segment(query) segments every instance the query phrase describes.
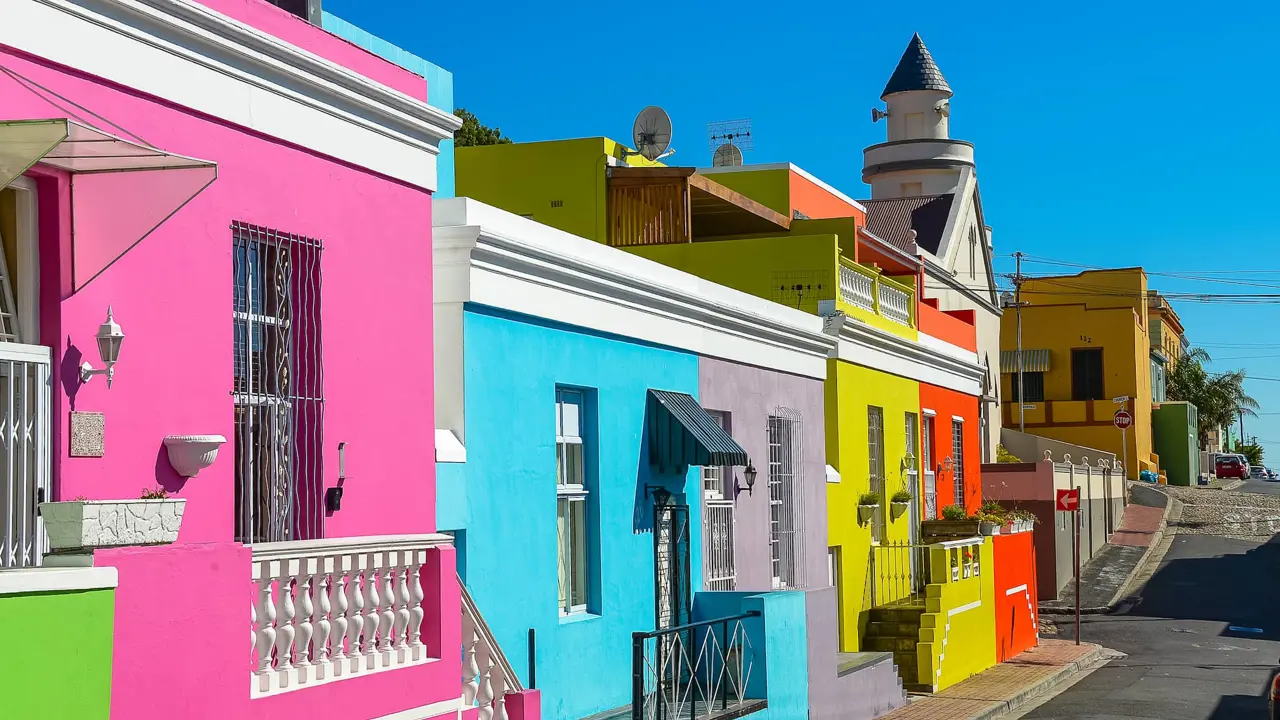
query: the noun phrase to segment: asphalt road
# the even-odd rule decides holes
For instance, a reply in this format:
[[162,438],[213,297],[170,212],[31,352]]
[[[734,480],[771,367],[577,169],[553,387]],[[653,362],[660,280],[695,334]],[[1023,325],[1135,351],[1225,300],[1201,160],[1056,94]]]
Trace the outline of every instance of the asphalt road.
[[1266,481],[1252,478],[1245,481],[1245,484],[1236,488],[1236,491],[1243,492],[1266,494],[1280,495],[1280,480]]
[[[1179,534],[1143,592],[1141,602],[1123,615],[1084,617],[1081,638],[1127,654],[1097,670],[1024,717],[1040,719],[1105,720],[1248,720],[1265,717],[1267,704],[1264,696],[1280,656],[1280,535],[1267,544],[1207,535]],[[1074,637],[1071,621],[1064,617],[1057,619],[1061,637]],[[1230,630],[1230,626],[1261,630]]]

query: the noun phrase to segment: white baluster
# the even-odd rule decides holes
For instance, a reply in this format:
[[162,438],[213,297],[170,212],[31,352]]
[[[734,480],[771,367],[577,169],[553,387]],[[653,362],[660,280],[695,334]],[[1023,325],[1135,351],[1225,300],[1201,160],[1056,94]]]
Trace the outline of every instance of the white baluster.
[[[348,613],[347,644],[347,657],[350,661],[349,665],[353,673],[361,668],[360,658],[362,654],[361,638],[364,621],[363,609],[364,603],[361,582],[361,578],[365,571],[354,564],[352,571],[348,579],[348,597],[351,608]],[[359,558],[364,556],[355,556]]]
[[275,607],[271,595],[271,589],[273,578],[269,576],[259,578],[256,582],[259,596],[257,600],[259,611],[254,613],[256,633],[255,644],[258,656],[258,664],[254,674],[262,676],[271,671],[271,651],[275,644],[276,630],[274,625],[276,617]]
[[380,600],[378,592],[378,579],[376,573],[376,555],[370,554],[370,565],[364,576],[364,582],[366,597],[366,615],[364,625],[364,636],[365,640],[363,650],[366,668],[372,670],[378,667],[376,654],[378,645],[376,635],[380,618]]
[[386,557],[387,562],[382,574],[383,585],[382,602],[382,612],[380,617],[379,630],[382,654],[382,667],[390,666],[391,661],[390,652],[394,643],[394,628],[396,617],[397,594],[394,585],[394,578],[397,570],[392,565],[390,553]]
[[278,574],[277,585],[277,616],[276,649],[276,668],[280,673],[281,687],[286,687],[288,683],[288,671],[292,669],[292,657],[295,628],[292,622],[295,615],[295,610],[293,600],[293,591],[291,585],[292,575],[282,567],[282,572]]
[[335,567],[334,580],[331,584],[332,626],[332,650],[329,656],[332,660],[332,665],[335,676],[340,676],[344,668],[343,657],[343,640],[347,633],[348,621],[346,615],[348,607],[346,594],[348,578],[345,558],[335,559]]
[[316,608],[312,618],[312,623],[314,630],[314,636],[312,644],[311,661],[317,668],[316,676],[323,679],[328,675],[325,671],[328,664],[329,652],[328,645],[331,627],[329,618],[330,608],[329,591],[330,577],[325,566],[327,559],[321,558],[320,574],[313,580],[315,588],[315,602]]
[[410,599],[410,618],[408,628],[408,637],[413,661],[421,660],[425,655],[425,647],[421,639],[421,627],[423,622],[425,611],[423,607],[424,594],[421,584],[421,577],[422,565],[415,552],[408,576]]
[[505,695],[507,691],[508,683],[505,674],[497,663],[495,663],[491,673],[494,677],[495,682],[493,683],[496,690],[494,704],[493,720],[508,720],[505,704]]
[[[296,577],[297,606],[295,648],[295,667],[306,668],[310,666],[311,639],[313,635],[312,616],[314,609],[311,595],[313,576],[309,566],[311,561],[303,558],[300,562],[299,572]],[[300,681],[305,683],[309,670],[300,670]]]
[[480,670],[479,686],[476,699],[479,706],[479,720],[492,720],[494,710],[492,706],[494,695],[491,680],[493,665],[487,645],[483,642],[477,642],[476,647],[477,660]]
[[399,553],[399,559],[396,565],[395,572],[397,579],[397,584],[395,628],[395,644],[397,651],[397,663],[404,663],[408,658],[408,643],[407,632],[410,615],[409,606],[410,595],[408,586],[410,573],[405,557],[405,550]]
[[461,673],[462,687],[462,697],[464,709],[474,706],[478,693],[479,667],[476,656],[476,650],[479,639],[472,621],[464,608],[462,615],[462,640],[463,660]]

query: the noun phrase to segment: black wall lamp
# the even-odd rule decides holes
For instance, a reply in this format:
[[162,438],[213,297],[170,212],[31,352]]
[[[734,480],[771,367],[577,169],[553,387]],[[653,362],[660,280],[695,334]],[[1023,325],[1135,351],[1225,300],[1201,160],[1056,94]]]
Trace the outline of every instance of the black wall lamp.
[[[748,459],[748,463],[742,473],[746,483],[746,490],[749,495],[753,495],[753,490],[757,475],[757,471],[752,463]],[[738,485],[736,490],[740,493],[744,488]]]
[[343,493],[343,486],[346,475],[345,470],[345,442],[338,443],[339,465],[338,482],[336,487],[328,488],[325,493],[325,508],[328,513],[332,513],[340,510]]

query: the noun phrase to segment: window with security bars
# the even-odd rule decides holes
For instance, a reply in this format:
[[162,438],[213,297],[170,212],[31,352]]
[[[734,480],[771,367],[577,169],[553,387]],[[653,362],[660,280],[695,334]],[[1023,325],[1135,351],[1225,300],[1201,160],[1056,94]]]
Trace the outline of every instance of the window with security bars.
[[963,421],[952,420],[952,453],[955,499],[955,504],[966,507],[965,496],[963,442]]
[[587,545],[588,491],[585,474],[585,452],[583,432],[585,397],[581,390],[556,389],[557,517],[558,576],[559,580],[559,607],[561,614],[586,612],[588,603],[588,573],[589,551]]
[[919,464],[920,460],[918,452],[919,434],[918,417],[916,413],[906,411],[904,432],[905,440],[905,459],[907,464],[906,473],[907,490],[911,493],[913,500],[912,513],[917,512],[915,505],[919,496],[918,484],[919,480]]
[[884,422],[882,407],[868,406],[868,448],[870,491],[881,496],[881,502],[873,511],[871,520],[872,540],[877,543],[884,539],[884,518],[882,509],[885,504],[884,491],[885,487]]
[[801,477],[803,462],[802,418],[800,414],[792,409],[779,407],[768,419],[770,526],[770,537],[773,584],[775,588],[804,588],[803,565],[803,503]]
[[322,243],[318,240],[237,222],[231,226],[233,242],[233,311],[234,373],[236,538],[247,543],[319,538],[323,535],[322,520],[323,473],[322,458],[324,413],[320,299]]
[[[726,490],[726,478],[732,478],[732,469],[721,466],[702,466],[703,508],[704,583],[709,591],[733,591],[736,585],[736,568],[734,544],[734,532],[735,512],[732,490]],[[724,412],[708,410],[709,414],[719,427],[730,433],[730,415]]]
[[937,504],[936,475],[933,460],[935,433],[934,435],[934,416],[926,414],[923,419],[922,442],[922,454],[924,473],[924,509],[925,519],[937,519]]

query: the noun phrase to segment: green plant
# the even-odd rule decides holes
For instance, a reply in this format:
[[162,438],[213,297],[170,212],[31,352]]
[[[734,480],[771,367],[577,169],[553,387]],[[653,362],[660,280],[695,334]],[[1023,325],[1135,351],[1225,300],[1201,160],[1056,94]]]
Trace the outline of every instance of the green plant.
[[962,521],[968,519],[968,514],[962,506],[958,505],[950,505],[943,508],[942,513],[943,520],[954,521]]
[[879,493],[871,492],[865,492],[860,497],[858,503],[861,506],[878,506],[881,502],[881,496]]
[[996,450],[996,459],[997,463],[1022,463],[1021,459],[1009,451],[1003,444],[998,444]]
[[983,502],[979,512],[994,516],[1003,516],[1008,513],[1005,508],[997,502],[993,500],[987,500]]
[[154,488],[144,488],[140,499],[148,500],[167,499],[167,492],[163,487],[157,486]]
[[983,523],[991,523],[999,525],[1005,523],[1006,517],[1002,515],[995,515],[981,510],[974,515],[973,519]]
[[903,489],[894,493],[891,498],[891,502],[896,503],[909,503],[912,499],[912,494],[907,490]]
[[462,120],[462,125],[455,134],[455,147],[461,147],[506,144],[512,143],[511,139],[505,136],[498,127],[489,127],[482,124],[475,115],[464,108],[459,107],[454,112],[455,116]]
[[1031,521],[1034,523],[1038,521],[1037,517],[1033,512],[1023,509],[1014,509],[1010,514],[1014,519],[1022,521]]

